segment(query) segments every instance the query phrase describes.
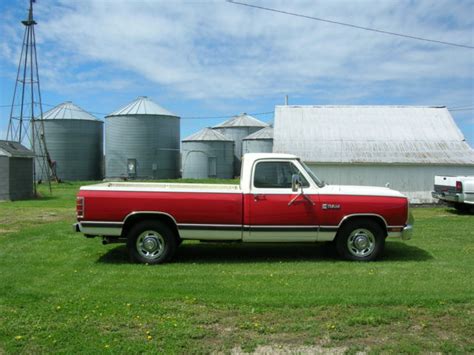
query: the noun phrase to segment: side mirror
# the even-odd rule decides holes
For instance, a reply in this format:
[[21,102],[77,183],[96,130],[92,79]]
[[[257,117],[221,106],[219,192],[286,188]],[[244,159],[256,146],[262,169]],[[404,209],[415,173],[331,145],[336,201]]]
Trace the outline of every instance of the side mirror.
[[292,177],[292,182],[291,184],[293,193],[294,192],[296,192],[301,188],[302,184],[301,177],[297,174],[293,174]]

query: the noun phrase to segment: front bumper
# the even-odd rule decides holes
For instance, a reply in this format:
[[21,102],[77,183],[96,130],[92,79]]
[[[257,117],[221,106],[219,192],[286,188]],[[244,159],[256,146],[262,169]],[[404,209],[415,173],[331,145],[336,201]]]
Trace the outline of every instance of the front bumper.
[[403,229],[401,235],[401,239],[404,240],[409,240],[412,238],[413,230],[413,225],[411,224],[407,224]]
[[401,239],[404,240],[410,240],[412,237],[413,232],[414,218],[414,217],[410,210],[409,213],[408,220],[406,225],[403,229],[401,233]]

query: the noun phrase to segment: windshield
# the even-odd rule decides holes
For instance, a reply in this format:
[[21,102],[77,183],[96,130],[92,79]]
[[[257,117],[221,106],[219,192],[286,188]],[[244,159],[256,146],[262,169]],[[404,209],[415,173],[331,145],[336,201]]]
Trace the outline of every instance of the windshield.
[[313,172],[304,162],[300,161],[301,164],[305,170],[310,176],[317,185],[320,188],[325,186],[325,183],[318,178]]

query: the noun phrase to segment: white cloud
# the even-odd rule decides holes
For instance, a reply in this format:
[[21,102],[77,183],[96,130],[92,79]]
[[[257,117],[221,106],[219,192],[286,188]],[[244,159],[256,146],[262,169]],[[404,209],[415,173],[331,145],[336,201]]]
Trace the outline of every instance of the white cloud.
[[[75,2],[61,0],[53,3],[39,1],[36,14],[40,20],[42,77],[46,86],[63,90],[114,90],[146,82],[158,84],[185,97],[198,99],[269,96],[310,91],[319,97],[337,95],[339,102],[359,100],[387,87],[393,93],[428,97],[443,100],[434,83],[473,80],[474,51],[387,36],[238,6],[223,2],[105,1],[86,0]],[[375,1],[270,1],[263,5],[324,18],[448,41],[473,43],[473,2],[431,1],[406,2]],[[465,84],[450,84],[450,95],[472,98],[472,88]],[[0,55],[12,58],[12,43],[0,45]]]

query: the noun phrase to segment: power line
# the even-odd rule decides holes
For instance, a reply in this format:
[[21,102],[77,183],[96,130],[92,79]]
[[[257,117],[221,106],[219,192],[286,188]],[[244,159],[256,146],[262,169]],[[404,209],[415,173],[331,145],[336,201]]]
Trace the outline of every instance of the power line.
[[470,104],[468,105],[464,105],[451,107],[449,108],[450,110],[457,109],[462,109],[474,107],[474,104]]
[[[103,115],[105,116],[109,114],[105,113],[91,111],[81,110],[70,108],[68,108],[68,110],[80,112],[86,111],[88,113],[98,115]],[[58,105],[46,104],[48,103],[43,103],[44,106],[52,107],[56,107]]]
[[[180,118],[182,119],[220,119],[231,118],[236,116],[234,113],[233,115],[215,116],[184,116]],[[263,115],[274,114],[274,111],[268,111],[268,112],[248,113],[248,115],[253,116],[259,116]]]
[[[183,116],[179,118],[181,119],[222,119],[231,118],[237,116],[236,114],[225,114],[227,115],[213,116]],[[68,110],[80,112],[85,112],[96,115],[100,115],[105,116],[109,115],[109,113],[98,112],[94,111],[80,110],[72,108],[68,108]],[[248,115],[255,116],[260,116],[272,114],[275,112],[273,111],[268,111],[264,112],[248,113]],[[58,105],[54,105],[46,103],[42,103],[43,106],[51,107],[55,107]],[[11,107],[12,105],[0,105],[0,107]],[[34,105],[39,105],[35,101]],[[22,106],[20,105],[13,105],[15,106]],[[31,103],[27,104],[31,106]]]
[[[227,114],[229,115],[211,116],[183,116],[179,118],[182,119],[188,120],[196,119],[226,119],[231,118],[236,116],[236,114]],[[465,111],[474,110],[474,104],[468,104],[467,105],[463,105],[451,107],[447,107],[448,111],[452,112],[461,111]],[[68,110],[80,112],[86,112],[92,114],[106,116],[110,114],[108,113],[98,112],[94,111],[78,110],[79,109],[68,108]],[[274,114],[274,111],[268,111],[264,112],[248,113],[248,115],[255,116],[262,116],[267,115]],[[46,103],[42,103],[43,106],[54,107],[58,105],[54,105]],[[11,105],[0,105],[0,108],[7,108],[11,107]],[[38,105],[38,102],[33,104]],[[16,106],[21,106],[19,105],[13,105]],[[30,105],[31,103],[26,104]]]
[[372,28],[336,21],[291,12],[277,9],[260,6],[241,2],[232,0],[225,0],[229,3],[248,7],[262,10],[284,14],[292,16],[304,18],[322,22],[324,22],[344,26],[378,33],[383,34],[407,38],[415,40],[423,41],[440,44],[459,47],[471,49],[474,49],[474,46],[462,44],[431,39],[410,35]]
[[474,110],[474,107],[470,107],[472,108],[455,109],[448,109],[448,111],[453,112],[463,111],[467,111]]

